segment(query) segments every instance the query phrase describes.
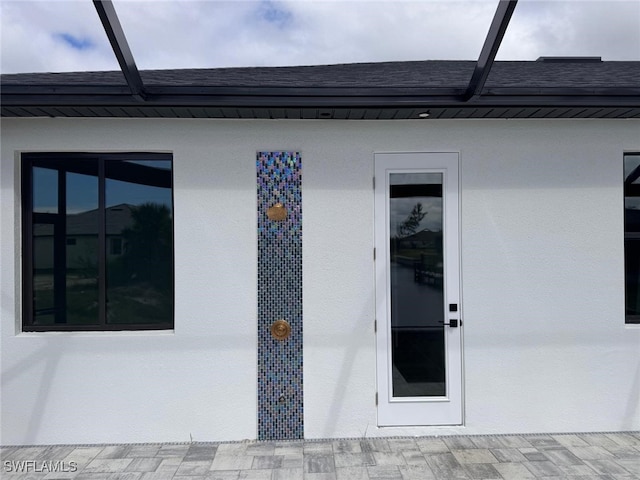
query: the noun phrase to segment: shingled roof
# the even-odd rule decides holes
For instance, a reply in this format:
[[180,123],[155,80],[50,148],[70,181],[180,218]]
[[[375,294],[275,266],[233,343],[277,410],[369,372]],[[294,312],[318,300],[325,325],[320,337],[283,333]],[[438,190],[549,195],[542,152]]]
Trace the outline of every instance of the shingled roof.
[[[146,86],[269,87],[303,87],[328,88],[343,87],[360,88],[364,87],[387,88],[407,87],[418,88],[451,87],[466,88],[474,69],[476,61],[411,61],[405,62],[362,63],[289,67],[263,67],[196,69],[150,70],[140,72]],[[607,62],[548,62],[505,61],[494,63],[485,88],[498,87],[578,87],[583,88],[606,87],[640,87],[640,62],[625,61]],[[100,72],[10,74],[2,75],[2,85],[127,85],[121,71]]]
[[597,58],[578,59],[545,59],[541,61],[514,61],[494,62],[481,93],[470,98],[465,95],[476,61],[420,61],[281,67],[152,70],[140,72],[145,88],[145,98],[133,98],[122,72],[35,73],[2,75],[2,116],[158,117],[399,119],[420,118],[556,118],[561,117],[640,118],[640,62],[622,61],[604,62]]

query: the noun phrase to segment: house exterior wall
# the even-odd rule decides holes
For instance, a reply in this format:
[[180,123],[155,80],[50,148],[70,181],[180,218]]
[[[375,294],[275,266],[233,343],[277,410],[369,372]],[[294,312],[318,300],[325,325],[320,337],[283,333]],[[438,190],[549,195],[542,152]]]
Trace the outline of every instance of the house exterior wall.
[[[302,154],[304,379],[304,434],[306,438],[406,435],[640,430],[640,327],[624,324],[623,203],[623,152],[640,150],[640,121],[629,120],[303,121],[255,121],[111,119],[3,119],[0,171],[0,321],[2,349],[1,445],[20,444],[239,440],[256,438],[256,314],[256,151],[292,150]],[[20,333],[20,222],[18,153],[28,151],[169,151],[174,155],[175,328],[174,332]],[[464,357],[464,427],[376,428],[373,236],[373,152],[460,152],[461,269]]]

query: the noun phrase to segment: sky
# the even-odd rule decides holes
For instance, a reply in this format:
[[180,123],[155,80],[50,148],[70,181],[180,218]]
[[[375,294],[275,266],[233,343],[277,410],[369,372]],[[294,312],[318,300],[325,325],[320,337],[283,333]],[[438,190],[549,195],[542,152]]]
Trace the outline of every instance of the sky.
[[[116,9],[139,69],[198,68],[298,65],[440,59],[477,60],[499,0],[442,1],[432,0],[287,0],[283,1],[217,0],[113,0]],[[519,0],[496,60],[534,60],[541,56],[600,56],[605,60],[640,60],[640,0]],[[118,65],[91,0],[0,0],[1,53],[0,67],[1,73],[118,70]]]

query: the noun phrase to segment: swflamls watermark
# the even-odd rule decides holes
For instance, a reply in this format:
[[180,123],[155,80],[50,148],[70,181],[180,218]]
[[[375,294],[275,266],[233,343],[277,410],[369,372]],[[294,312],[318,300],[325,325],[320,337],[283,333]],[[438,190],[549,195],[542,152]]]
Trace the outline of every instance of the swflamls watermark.
[[56,472],[76,472],[78,468],[77,462],[71,461],[46,461],[24,460],[20,461],[12,460],[5,460],[3,463],[3,469],[5,473],[28,473],[35,472],[39,473]]

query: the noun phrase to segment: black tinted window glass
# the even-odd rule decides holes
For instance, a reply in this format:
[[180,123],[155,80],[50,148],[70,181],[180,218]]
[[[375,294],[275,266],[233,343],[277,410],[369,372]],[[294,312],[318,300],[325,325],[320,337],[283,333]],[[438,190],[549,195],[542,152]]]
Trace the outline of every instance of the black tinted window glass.
[[626,154],[624,158],[624,188],[625,254],[625,289],[626,323],[640,323],[640,154]]
[[24,279],[24,330],[105,330],[164,328],[173,328],[173,240],[172,163],[170,155],[144,154],[91,155],[85,154],[25,154],[23,158]]

